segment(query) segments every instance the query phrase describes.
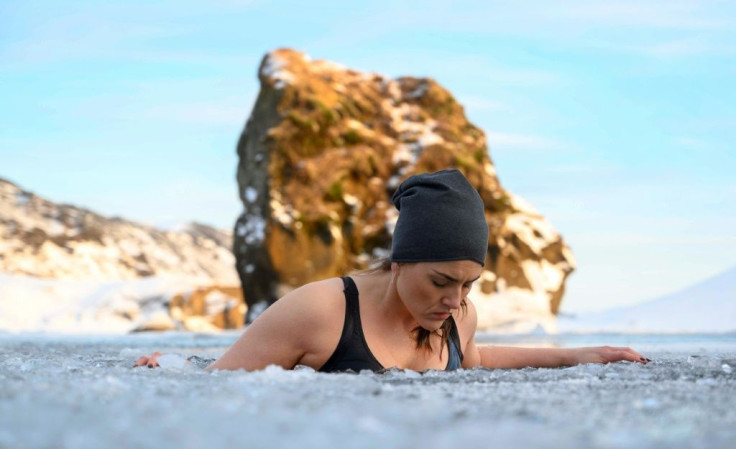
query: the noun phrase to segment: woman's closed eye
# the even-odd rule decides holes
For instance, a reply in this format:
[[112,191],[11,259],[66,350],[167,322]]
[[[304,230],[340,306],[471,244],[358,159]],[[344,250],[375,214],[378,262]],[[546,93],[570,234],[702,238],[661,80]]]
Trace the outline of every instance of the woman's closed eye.
[[[450,286],[450,281],[446,280],[437,280],[433,279],[432,281],[433,285],[439,288],[443,288],[448,286],[449,284]],[[472,288],[473,282],[473,281],[462,284],[462,288],[465,290],[469,290]]]

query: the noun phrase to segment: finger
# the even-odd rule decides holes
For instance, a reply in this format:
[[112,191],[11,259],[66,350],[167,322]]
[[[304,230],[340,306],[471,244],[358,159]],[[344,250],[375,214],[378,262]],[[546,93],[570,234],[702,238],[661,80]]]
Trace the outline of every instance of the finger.
[[624,347],[626,356],[625,360],[633,362],[645,364],[648,363],[649,359],[648,359],[641,354],[634,350],[630,348],[625,348]]
[[139,367],[147,364],[149,358],[146,356],[141,356],[134,362],[133,367]]
[[149,362],[148,364],[149,368],[154,367],[158,367],[159,365],[157,358],[163,355],[159,352],[155,352],[152,356],[149,357]]
[[636,357],[632,354],[627,351],[626,348],[610,348],[609,350],[601,354],[602,358],[606,361],[603,363],[612,363],[624,360],[629,361],[637,361],[638,357]]

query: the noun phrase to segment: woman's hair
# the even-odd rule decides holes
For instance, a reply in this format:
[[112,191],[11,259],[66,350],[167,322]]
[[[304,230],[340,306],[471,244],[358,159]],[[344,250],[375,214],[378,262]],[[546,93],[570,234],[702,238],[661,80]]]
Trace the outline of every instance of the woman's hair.
[[[436,334],[441,338],[440,355],[447,344],[452,326],[453,317],[448,317],[442,324],[438,330],[430,331],[418,326],[412,330],[415,338],[417,348],[422,348],[429,353],[432,350],[430,338],[432,334]],[[358,273],[359,274],[369,274],[373,273],[386,272],[390,271],[392,262],[389,258],[381,258],[374,262],[371,267]],[[463,298],[460,304],[462,312],[465,313],[467,306],[466,298]]]

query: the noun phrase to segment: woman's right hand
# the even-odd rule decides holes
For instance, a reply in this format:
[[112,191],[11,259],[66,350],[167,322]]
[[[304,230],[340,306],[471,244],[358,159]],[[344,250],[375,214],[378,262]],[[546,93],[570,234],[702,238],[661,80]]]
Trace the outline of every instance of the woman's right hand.
[[135,361],[133,367],[137,367],[146,366],[149,368],[155,368],[160,366],[157,360],[162,354],[157,351],[150,355],[146,355],[142,356]]

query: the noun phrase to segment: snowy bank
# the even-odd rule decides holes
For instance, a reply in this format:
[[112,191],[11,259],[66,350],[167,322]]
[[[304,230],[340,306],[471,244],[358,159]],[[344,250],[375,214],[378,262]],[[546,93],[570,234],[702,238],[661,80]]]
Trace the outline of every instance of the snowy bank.
[[120,281],[39,279],[35,277],[0,273],[0,330],[17,332],[26,331],[37,331],[82,334],[95,333],[128,333],[143,323],[158,319],[168,319],[167,305],[172,295],[197,286],[197,279],[151,277]]

